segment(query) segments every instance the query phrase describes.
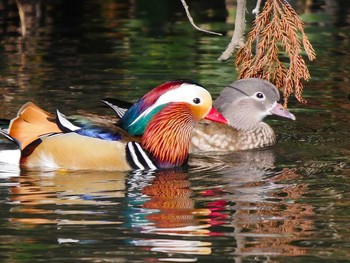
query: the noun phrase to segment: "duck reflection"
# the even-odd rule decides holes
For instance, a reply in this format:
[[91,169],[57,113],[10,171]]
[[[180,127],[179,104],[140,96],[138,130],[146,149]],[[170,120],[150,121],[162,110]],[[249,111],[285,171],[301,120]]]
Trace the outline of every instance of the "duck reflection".
[[[147,235],[132,240],[133,245],[147,247],[152,251],[161,251],[165,253],[174,253],[200,255],[221,253],[215,251],[217,244],[224,243],[231,248],[229,252],[235,257],[250,255],[264,255],[268,254],[289,255],[303,255],[307,250],[293,243],[310,236],[314,228],[314,209],[312,205],[299,202],[307,192],[308,185],[295,182],[301,179],[301,175],[292,169],[275,167],[275,152],[271,149],[256,150],[217,156],[196,156],[191,161],[192,167],[189,174],[186,170],[166,170],[154,173],[142,182],[142,186],[130,188],[127,192],[139,201],[131,205],[132,211],[130,217],[134,231]],[[190,242],[183,237],[196,237],[195,243],[192,238]],[[139,180],[141,176],[137,175],[135,180]],[[155,233],[160,238],[153,238]],[[163,240],[165,234],[168,238]]]
[[[26,225],[49,224],[97,224],[115,223],[101,219],[96,221],[85,217],[78,219],[73,215],[80,214],[93,215],[99,212],[96,208],[97,205],[113,206],[121,202],[120,199],[125,196],[125,173],[111,172],[97,173],[99,172],[85,171],[76,172],[58,171],[39,172],[37,171],[21,171],[20,177],[14,177],[9,180],[17,186],[10,188],[11,193],[10,198],[12,204],[16,204],[11,210],[13,217],[8,220],[18,223],[25,223]],[[80,209],[86,205],[87,209]],[[89,206],[93,209],[89,210]]]
[[195,261],[196,255],[220,255],[225,247],[225,253],[236,259],[244,256],[273,254],[284,255],[303,255],[307,250],[297,243],[308,238],[314,232],[314,207],[302,199],[307,195],[308,187],[296,170],[279,167],[273,149],[262,149],[250,151],[210,156],[192,156],[189,168],[148,171],[134,171],[129,173],[80,171],[73,172],[61,171],[48,172],[28,171],[21,171],[19,176],[11,177],[8,181],[11,185],[7,203],[11,209],[6,215],[8,221],[16,224],[17,228],[31,228],[52,224],[59,243],[74,243],[84,244],[91,241],[104,243],[104,239],[118,242],[122,239],[127,246],[140,247],[142,251],[160,252],[168,259],[177,260],[176,255],[189,257]]
[[[130,216],[131,224],[134,230],[140,233],[147,234],[140,238],[133,239],[131,243],[137,246],[148,247],[153,251],[168,253],[174,253],[204,255],[211,254],[211,247],[212,243],[198,240],[185,240],[180,237],[187,236],[206,236],[210,234],[209,225],[206,220],[202,220],[200,216],[208,216],[212,211],[208,208],[197,208],[193,196],[194,192],[191,188],[191,184],[189,178],[189,174],[186,168],[176,168],[144,173],[136,172],[130,174],[130,186],[128,194],[132,199],[134,203],[130,203]],[[159,238],[148,238],[154,234],[159,235]],[[171,237],[177,236],[177,238],[167,239],[163,235]]]
[[[231,224],[236,245],[233,255],[263,255],[267,254],[286,255],[304,255],[308,250],[297,245],[298,240],[307,239],[315,229],[314,218],[315,214],[313,206],[302,201],[308,190],[308,185],[302,182],[302,175],[298,173],[296,169],[292,169],[276,166],[276,152],[271,148],[233,153],[223,156],[217,161],[225,163],[225,168],[219,171],[222,178],[220,186],[213,186],[212,190],[216,189],[217,198],[221,200],[225,199],[227,203],[231,205]],[[201,157],[199,162],[204,162],[208,157]]]
[[147,197],[140,207],[146,212],[145,219],[152,223],[142,227],[143,232],[165,233],[175,235],[200,235],[209,233],[208,227],[211,226],[205,221],[200,219],[198,216],[206,216],[210,214],[211,210],[208,208],[196,208],[193,196],[194,192],[191,188],[191,184],[189,180],[189,175],[187,171],[182,169],[169,169],[156,172],[150,182],[142,188],[140,190],[141,195]]

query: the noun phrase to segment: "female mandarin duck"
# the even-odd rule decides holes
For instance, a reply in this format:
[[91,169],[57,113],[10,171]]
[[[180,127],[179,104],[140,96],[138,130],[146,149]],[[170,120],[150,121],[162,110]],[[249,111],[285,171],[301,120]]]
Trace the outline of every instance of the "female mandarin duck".
[[228,123],[226,119],[212,107],[212,99],[208,91],[196,83],[180,81],[175,81],[162,84],[145,95],[127,111],[121,120],[128,131],[142,137],[138,143],[136,138],[125,140],[125,133],[106,132],[107,129],[80,127],[74,125],[58,112],[56,118],[32,103],[25,104],[19,111],[17,117],[11,121],[7,134],[2,133],[9,139],[18,143],[21,150],[20,165],[27,167],[45,167],[57,169],[85,169],[116,170],[123,171],[133,169],[153,169],[180,166],[187,163],[191,135],[194,127],[203,118],[219,122]]
[[[232,151],[253,149],[273,145],[276,141],[276,136],[272,128],[263,121],[266,116],[271,115],[275,115],[295,120],[295,116],[277,102],[280,100],[280,95],[276,87],[266,80],[255,78],[248,78],[235,81],[223,89],[219,96],[214,102],[214,107],[229,121],[230,125],[204,121],[200,122],[194,129],[191,141],[190,152],[221,151]],[[125,110],[130,104],[116,100],[111,99],[107,99],[103,102],[112,107],[119,117],[124,116]],[[122,118],[120,123],[122,128],[124,123]]]
[[245,150],[269,146],[273,145],[276,141],[276,136],[273,129],[266,123],[262,121],[269,115],[275,115],[290,119],[295,120],[295,116],[291,113],[279,103],[280,95],[277,88],[272,84],[266,80],[255,78],[237,80],[222,90],[219,96],[213,103],[214,107],[229,121],[230,125],[222,125],[211,122],[202,122],[194,129],[191,146],[191,152],[210,151],[230,151]]

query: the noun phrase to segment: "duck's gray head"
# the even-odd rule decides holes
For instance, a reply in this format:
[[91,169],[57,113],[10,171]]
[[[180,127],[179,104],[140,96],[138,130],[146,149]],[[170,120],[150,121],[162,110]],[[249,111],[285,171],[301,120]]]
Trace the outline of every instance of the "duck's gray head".
[[247,130],[254,129],[268,115],[276,115],[294,120],[295,120],[295,116],[286,109],[280,104],[278,102],[280,99],[280,95],[276,87],[268,81],[257,78],[249,78],[245,79],[241,79],[234,82],[223,89],[219,96],[214,102],[214,107],[222,113],[229,121],[232,126],[240,130]]

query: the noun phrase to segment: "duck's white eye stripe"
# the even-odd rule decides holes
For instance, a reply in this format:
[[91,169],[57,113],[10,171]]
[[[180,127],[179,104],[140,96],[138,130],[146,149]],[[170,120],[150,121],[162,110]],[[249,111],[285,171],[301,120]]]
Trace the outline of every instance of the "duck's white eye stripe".
[[177,88],[169,91],[165,93],[161,96],[158,99],[155,105],[159,106],[158,105],[171,102],[186,102],[192,104],[197,104],[199,103],[194,101],[198,99],[200,104],[202,102],[202,98],[205,98],[206,96],[210,96],[209,92],[202,87],[194,84],[184,83]]
[[[154,109],[162,104],[166,104],[172,102],[186,102],[190,104],[198,104],[203,102],[203,101],[211,99],[210,93],[202,87],[194,84],[183,83],[177,88],[168,91],[161,95],[156,102],[136,118],[129,126],[133,125],[135,123],[140,119],[149,114]],[[199,99],[199,103],[195,103],[193,99]]]

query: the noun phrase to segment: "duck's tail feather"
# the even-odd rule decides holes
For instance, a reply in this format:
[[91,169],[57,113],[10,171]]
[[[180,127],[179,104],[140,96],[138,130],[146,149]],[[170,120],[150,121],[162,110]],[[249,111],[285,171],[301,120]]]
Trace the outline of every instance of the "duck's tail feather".
[[102,102],[113,109],[118,117],[121,118],[125,115],[125,113],[133,104],[129,102],[117,99],[111,98],[106,98],[100,101]]
[[63,132],[58,126],[51,115],[33,103],[29,102],[22,106],[18,113],[16,118],[12,119],[9,128],[8,132],[10,136],[18,141],[21,149],[24,149],[27,145],[36,140],[41,136],[47,134],[54,133],[58,133]]
[[0,162],[10,164],[18,165],[20,162],[21,155],[20,144],[16,139],[11,137],[4,129],[0,129],[0,135],[1,135],[6,139],[8,140],[4,141],[1,141],[0,146]]

